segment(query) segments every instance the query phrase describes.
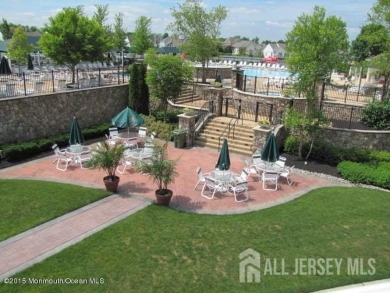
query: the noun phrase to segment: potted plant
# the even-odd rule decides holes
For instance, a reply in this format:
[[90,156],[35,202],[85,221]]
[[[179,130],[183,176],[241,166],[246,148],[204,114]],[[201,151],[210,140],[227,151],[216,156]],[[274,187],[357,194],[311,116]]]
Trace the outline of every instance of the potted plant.
[[104,142],[101,146],[94,150],[92,158],[88,162],[88,167],[96,167],[105,171],[107,175],[103,179],[107,190],[116,193],[120,178],[114,174],[123,156],[124,150],[124,146],[121,144],[117,144],[111,145],[107,142]]
[[176,170],[176,166],[177,160],[171,160],[167,158],[167,144],[165,141],[164,145],[154,145],[153,155],[151,159],[147,161],[139,161],[136,167],[137,171],[147,175],[152,178],[153,182],[156,183],[158,188],[155,193],[157,204],[162,205],[169,205],[171,199],[173,194],[172,190],[168,189],[168,185],[174,182],[175,178],[178,174]]
[[270,124],[270,123],[269,119],[265,118],[264,118],[260,120],[259,123],[260,127],[263,128],[269,128]]

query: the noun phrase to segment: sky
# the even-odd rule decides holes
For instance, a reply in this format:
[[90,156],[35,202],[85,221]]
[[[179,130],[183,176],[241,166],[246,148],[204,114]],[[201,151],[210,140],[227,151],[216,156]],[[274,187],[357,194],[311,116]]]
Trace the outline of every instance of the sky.
[[[206,10],[220,5],[228,8],[228,15],[221,25],[221,37],[228,37],[239,36],[251,39],[257,37],[262,41],[267,40],[276,41],[285,39],[286,33],[290,31],[298,17],[304,14],[312,14],[315,5],[324,7],[328,16],[334,15],[342,19],[346,24],[349,37],[352,42],[359,33],[361,26],[365,24],[368,14],[377,0],[331,0],[327,1],[299,0],[203,0],[202,2]],[[56,15],[64,7],[75,7],[80,5],[84,6],[84,12],[91,17],[96,10],[95,4],[103,5],[109,3],[109,10],[108,23],[113,23],[114,15],[120,12],[124,13],[124,29],[129,32],[134,31],[136,19],[142,15],[152,19],[151,29],[152,33],[171,33],[166,30],[167,25],[172,22],[171,9],[176,7],[185,0],[152,0],[148,1],[136,0],[121,1],[117,0],[69,0],[65,1],[53,0],[1,0],[0,18],[6,20],[11,23],[32,26],[43,27],[48,21],[49,17]]]

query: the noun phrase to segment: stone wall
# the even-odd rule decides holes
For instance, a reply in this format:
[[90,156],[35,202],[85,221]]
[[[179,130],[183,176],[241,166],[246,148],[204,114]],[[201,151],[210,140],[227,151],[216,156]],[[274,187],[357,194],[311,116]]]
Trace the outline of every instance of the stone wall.
[[24,141],[37,138],[42,138],[58,134],[65,133],[69,130],[73,116],[76,116],[81,128],[86,128],[92,126],[110,122],[111,118],[126,107],[128,104],[128,85],[118,85],[80,90],[75,90],[64,92],[31,96],[2,99],[0,99],[0,144],[12,142]]
[[320,139],[331,144],[345,148],[353,148],[351,147],[362,148],[380,150],[384,150],[389,151],[390,147],[390,131],[380,131],[360,130],[344,129],[330,128],[326,128],[321,135]]

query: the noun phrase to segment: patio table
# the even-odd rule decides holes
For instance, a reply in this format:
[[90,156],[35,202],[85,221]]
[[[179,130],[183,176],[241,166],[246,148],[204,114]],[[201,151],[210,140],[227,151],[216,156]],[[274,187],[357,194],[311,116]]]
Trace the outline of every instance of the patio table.
[[82,157],[90,154],[91,150],[88,146],[74,145],[70,146],[65,149],[65,153],[71,157],[74,164],[80,164],[80,167],[83,168],[82,163],[86,159]]
[[211,178],[221,183],[223,188],[222,189],[223,192],[226,192],[230,194],[229,189],[229,185],[235,182],[236,180],[235,178],[240,176],[236,173],[228,170],[221,171],[223,170],[215,170],[210,172],[209,173]]

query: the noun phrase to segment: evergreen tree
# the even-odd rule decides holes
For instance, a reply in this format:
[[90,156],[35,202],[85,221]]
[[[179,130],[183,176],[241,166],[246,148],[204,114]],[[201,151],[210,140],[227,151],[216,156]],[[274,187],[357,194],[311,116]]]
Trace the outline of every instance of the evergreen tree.
[[129,94],[129,107],[136,111],[138,113],[146,115],[149,115],[149,90],[145,79],[147,70],[146,65],[136,63],[131,66],[130,71]]

